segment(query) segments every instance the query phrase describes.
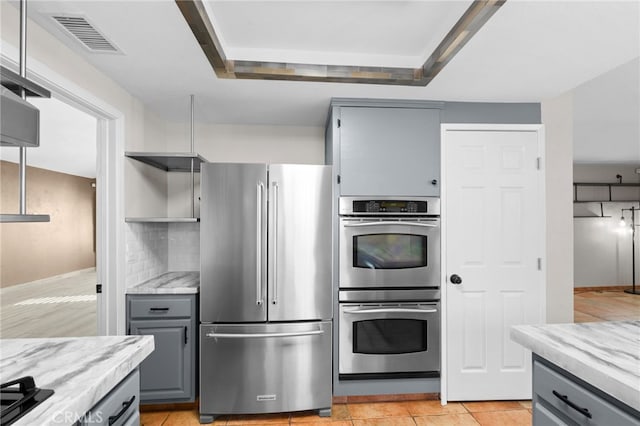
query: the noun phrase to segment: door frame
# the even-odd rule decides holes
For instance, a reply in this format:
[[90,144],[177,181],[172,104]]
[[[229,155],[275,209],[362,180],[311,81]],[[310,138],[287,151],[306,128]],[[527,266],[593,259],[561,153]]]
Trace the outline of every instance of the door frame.
[[[124,113],[107,102],[54,71],[46,65],[30,56],[27,70],[29,79],[51,91],[54,97],[92,116],[97,118],[96,152],[96,260],[97,284],[102,284],[102,293],[97,295],[96,305],[97,313],[97,335],[116,335],[125,333],[125,319],[124,310],[125,302],[125,251],[124,202],[124,172],[125,120]],[[3,45],[4,52],[0,55],[0,61],[6,68],[19,69],[18,64],[13,58],[18,57],[18,51],[13,46]]]
[[541,277],[543,284],[541,291],[541,308],[540,318],[546,322],[546,270],[547,258],[546,235],[546,171],[545,162],[546,156],[545,147],[545,129],[544,124],[498,124],[476,123],[441,123],[441,259],[441,360],[440,393],[441,405],[447,405],[447,382],[448,378],[447,369],[447,287],[447,272],[446,268],[447,262],[447,249],[446,245],[448,233],[446,184],[448,153],[446,136],[448,131],[537,131],[537,147],[540,160],[538,182],[540,191],[538,202],[543,213],[540,218],[540,234],[542,239],[541,246]]

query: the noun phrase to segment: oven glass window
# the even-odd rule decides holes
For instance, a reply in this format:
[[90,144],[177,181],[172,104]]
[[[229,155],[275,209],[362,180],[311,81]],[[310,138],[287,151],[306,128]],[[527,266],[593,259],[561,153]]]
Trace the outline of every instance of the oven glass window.
[[365,354],[398,354],[418,352],[423,352],[427,350],[427,321],[410,319],[376,319],[374,320],[358,321],[353,323],[353,352]]
[[422,235],[402,234],[385,233],[383,234],[374,234],[358,235],[353,237],[353,261],[354,267],[373,269],[392,269],[415,268],[427,266],[427,236]]

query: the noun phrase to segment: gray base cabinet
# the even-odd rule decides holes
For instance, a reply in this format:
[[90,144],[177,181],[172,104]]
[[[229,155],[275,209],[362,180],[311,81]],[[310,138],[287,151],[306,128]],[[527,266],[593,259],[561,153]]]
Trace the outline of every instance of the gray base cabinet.
[[115,387],[99,402],[77,422],[77,426],[121,426],[138,425],[140,420],[139,411],[140,396],[139,391],[139,382],[140,376],[137,368],[124,379]]
[[533,426],[554,425],[597,425],[636,426],[640,425],[640,413],[620,402],[610,396],[577,378],[555,365],[534,354],[533,369]]
[[140,399],[144,403],[191,402],[196,398],[196,377],[197,307],[196,295],[127,295],[127,308],[128,332],[132,335],[154,335],[155,350],[140,364]]

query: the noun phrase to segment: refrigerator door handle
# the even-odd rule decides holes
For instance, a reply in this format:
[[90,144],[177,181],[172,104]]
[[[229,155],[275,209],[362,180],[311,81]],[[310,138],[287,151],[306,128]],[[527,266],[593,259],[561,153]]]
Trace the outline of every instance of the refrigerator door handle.
[[273,190],[273,228],[273,250],[272,254],[273,260],[272,266],[273,272],[273,289],[272,304],[274,305],[278,303],[277,297],[278,275],[278,183],[275,181],[272,182]]
[[263,204],[264,183],[258,182],[256,189],[257,206],[256,223],[256,264],[256,305],[260,307],[263,303],[262,290],[262,259],[263,255],[262,244],[262,232]]
[[324,330],[313,330],[311,331],[293,332],[271,333],[206,333],[205,337],[214,338],[229,338],[233,339],[254,338],[272,338],[291,337],[295,337],[317,335],[324,334]]

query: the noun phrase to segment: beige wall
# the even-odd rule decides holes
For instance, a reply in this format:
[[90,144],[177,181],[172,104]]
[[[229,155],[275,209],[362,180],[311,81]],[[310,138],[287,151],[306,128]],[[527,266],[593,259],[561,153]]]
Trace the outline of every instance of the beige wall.
[[[88,268],[95,267],[95,190],[91,185],[93,179],[70,175],[27,166],[27,211],[32,214],[49,214],[52,220],[47,223],[0,223],[0,288]],[[1,213],[17,213],[19,209],[18,192],[18,166],[14,163],[0,161],[0,169]]]
[[546,246],[547,250],[546,271],[547,278],[546,297],[546,315],[548,323],[558,323],[573,322],[573,220],[572,189],[573,173],[572,169],[573,159],[573,98],[570,93],[541,103],[542,121],[545,126],[546,150],[545,160],[546,182]]

